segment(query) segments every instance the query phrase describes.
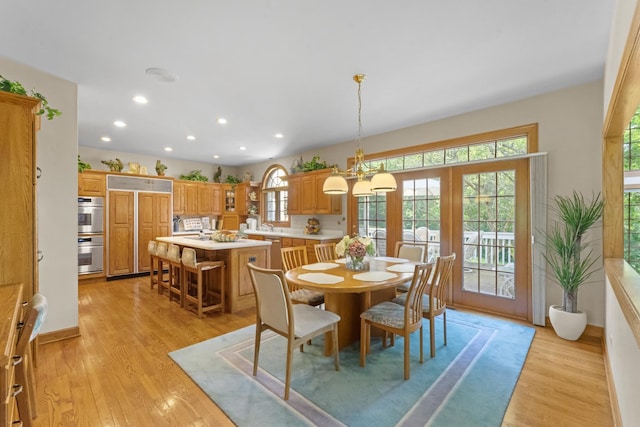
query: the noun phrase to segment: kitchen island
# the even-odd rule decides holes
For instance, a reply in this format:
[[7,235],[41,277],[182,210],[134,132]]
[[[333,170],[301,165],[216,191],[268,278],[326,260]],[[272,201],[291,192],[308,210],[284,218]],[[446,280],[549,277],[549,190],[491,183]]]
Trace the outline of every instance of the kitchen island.
[[258,266],[266,268],[270,266],[270,250],[271,242],[247,239],[240,239],[234,242],[218,242],[211,240],[202,240],[198,237],[188,236],[186,237],[157,237],[156,241],[179,245],[181,248],[188,247],[195,249],[199,258],[225,262],[225,306],[227,312],[235,312],[247,308],[255,306],[255,298],[247,266],[248,262]]

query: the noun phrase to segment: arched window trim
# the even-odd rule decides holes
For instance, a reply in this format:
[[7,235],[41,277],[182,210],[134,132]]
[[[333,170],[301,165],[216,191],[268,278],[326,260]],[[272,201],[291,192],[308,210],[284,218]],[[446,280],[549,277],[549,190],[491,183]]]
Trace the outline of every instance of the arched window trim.
[[[275,164],[268,167],[264,173],[261,186],[262,192],[261,222],[280,227],[290,227],[290,218],[287,212],[288,194],[288,186],[286,178],[288,175],[286,168],[279,164]],[[280,183],[283,185],[277,186],[271,185],[275,181],[276,184]],[[272,175],[278,172],[278,177],[274,179]]]

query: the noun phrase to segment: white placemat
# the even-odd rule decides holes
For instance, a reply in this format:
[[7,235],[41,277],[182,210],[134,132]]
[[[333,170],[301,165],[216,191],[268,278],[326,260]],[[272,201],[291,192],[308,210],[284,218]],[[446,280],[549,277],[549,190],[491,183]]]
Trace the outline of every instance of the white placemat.
[[339,283],[344,281],[344,278],[339,276],[323,273],[306,273],[298,275],[299,279],[318,284],[334,284]]
[[310,264],[306,265],[303,265],[302,268],[306,270],[319,271],[326,270],[334,268],[339,267],[339,264],[333,263],[325,263],[321,262],[319,263]]
[[380,257],[376,257],[374,258],[375,260],[388,262],[401,263],[409,262],[409,259],[382,256]]
[[411,263],[398,263],[400,264],[395,264],[386,268],[386,270],[390,271],[406,273],[410,273],[415,271],[415,265],[417,264]]
[[336,260],[335,261],[335,262],[341,264],[345,264],[346,262],[346,258],[341,258]]
[[353,276],[353,278],[362,281],[382,281],[397,277],[399,277],[393,273],[382,271],[369,271],[371,272],[360,273]]

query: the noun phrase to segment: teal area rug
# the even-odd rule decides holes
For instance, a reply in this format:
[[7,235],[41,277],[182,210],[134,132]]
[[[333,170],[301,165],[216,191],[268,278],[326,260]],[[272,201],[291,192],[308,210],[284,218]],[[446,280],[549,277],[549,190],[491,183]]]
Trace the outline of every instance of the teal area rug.
[[359,343],[354,343],[340,353],[341,371],[334,371],[333,357],[323,357],[323,338],[315,338],[312,345],[305,345],[305,353],[294,352],[290,400],[283,401],[286,346],[286,340],[272,332],[263,332],[258,375],[252,376],[253,346],[255,327],[251,326],[172,352],[168,354],[229,417],[237,426],[296,426],[300,425],[335,426],[500,426],[535,332],[533,328],[482,316],[447,310],[447,347],[443,342],[441,315],[436,322],[436,358],[429,358],[429,324],[425,321],[425,363],[419,364],[419,330],[411,336],[411,379],[403,381],[403,339],[398,336],[394,347],[382,348],[381,339],[373,339],[365,368],[359,367]]

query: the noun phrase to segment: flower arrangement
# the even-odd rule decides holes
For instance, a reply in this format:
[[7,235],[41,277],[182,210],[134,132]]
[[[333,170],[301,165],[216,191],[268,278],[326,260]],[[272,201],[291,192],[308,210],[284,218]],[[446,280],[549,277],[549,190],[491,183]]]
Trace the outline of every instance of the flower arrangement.
[[362,237],[356,234],[354,237],[346,236],[336,245],[336,252],[340,257],[345,256],[347,269],[362,270],[366,269],[366,265],[363,258],[367,255],[374,256],[376,250],[374,241],[368,237]]

